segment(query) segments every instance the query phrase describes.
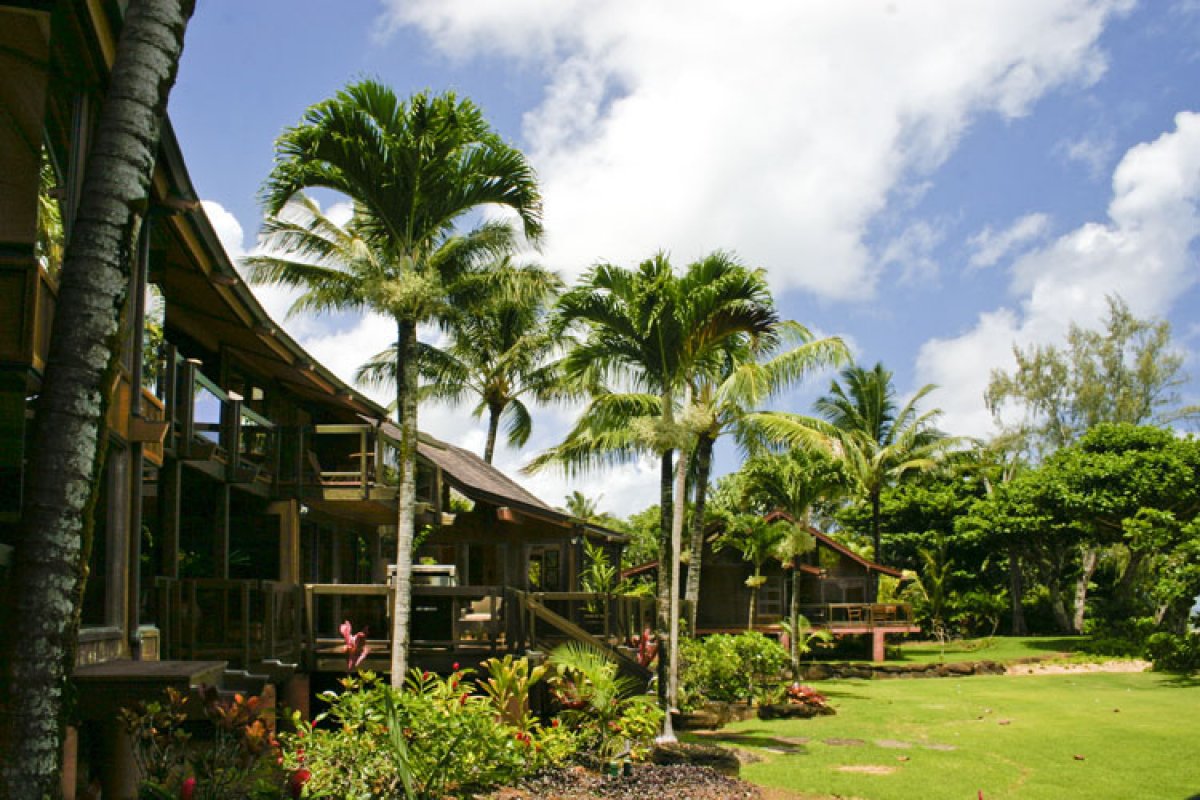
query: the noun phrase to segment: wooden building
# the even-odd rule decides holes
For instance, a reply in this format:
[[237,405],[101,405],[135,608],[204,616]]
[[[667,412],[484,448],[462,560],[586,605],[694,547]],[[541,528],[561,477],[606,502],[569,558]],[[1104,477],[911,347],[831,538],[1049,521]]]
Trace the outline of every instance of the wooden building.
[[[828,629],[836,635],[870,635],[873,660],[883,661],[885,636],[919,632],[907,603],[878,603],[878,576],[901,577],[902,571],[869,561],[818,529],[808,527],[816,546],[801,557],[795,568],[801,572],[799,610],[815,627]],[[754,567],[732,548],[716,549],[717,532],[706,537],[696,622],[698,635],[743,632],[752,624],[754,629],[773,635],[782,634],[781,621],[790,614],[793,585],[793,568],[773,559],[763,566],[754,621],[748,619],[753,589],[747,584]],[[625,571],[626,578],[657,570],[655,561]],[[687,564],[683,566],[681,585],[686,583]],[[788,518],[777,512],[768,518]]]
[[[144,236],[133,270],[119,375],[113,384],[103,444],[108,453],[100,485],[75,674],[80,700],[67,746],[66,795],[104,764],[105,797],[132,797],[128,746],[113,717],[119,706],[202,684],[256,692],[272,686],[292,708],[307,708],[311,675],[345,668],[336,631],[342,619],[370,632],[374,667],[387,669],[391,610],[388,564],[394,557],[396,431],[384,411],[321,366],[267,316],[229,259],[199,203],[169,120],[161,136]],[[46,359],[62,247],[69,239],[89,146],[114,53],[124,5],[118,0],[0,2],[0,321],[0,579],[20,516],[29,431]],[[419,449],[417,526],[422,543],[415,597],[411,663],[430,669],[577,638],[610,648],[639,628],[649,608],[637,601],[579,594],[584,539],[601,543],[616,555],[624,537],[553,509],[471,453],[423,435]]]

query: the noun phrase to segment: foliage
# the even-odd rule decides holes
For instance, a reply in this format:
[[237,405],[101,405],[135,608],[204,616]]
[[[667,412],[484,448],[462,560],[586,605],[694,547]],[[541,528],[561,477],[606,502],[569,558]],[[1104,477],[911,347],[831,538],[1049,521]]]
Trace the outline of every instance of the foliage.
[[1151,635],[1147,641],[1146,654],[1152,662],[1155,670],[1187,674],[1200,671],[1200,633],[1195,632],[1179,635],[1166,632],[1159,632]]
[[792,522],[785,520],[770,521],[756,514],[734,514],[724,519],[724,529],[716,541],[716,549],[733,548],[741,554],[743,559],[753,564],[753,574],[744,582],[751,590],[751,599],[748,620],[748,629],[753,627],[756,617],[758,591],[765,579],[761,570],[769,558],[778,554],[781,549],[789,550],[798,529]]
[[1108,313],[1101,330],[1085,329],[1073,323],[1068,330],[1066,349],[1050,345],[1033,345],[1025,350],[1014,347],[1017,368],[1012,374],[994,370],[985,396],[990,407],[999,420],[1008,405],[1022,410],[1023,418],[1007,427],[1023,438],[1028,448],[1044,456],[1072,442],[1100,423],[1161,424],[1200,411],[1194,408],[1176,409],[1179,399],[1176,389],[1188,380],[1182,369],[1183,358],[1171,345],[1169,324],[1164,320],[1142,320],[1133,316],[1124,300],[1115,295],[1107,297]]
[[785,617],[780,623],[789,644],[787,648],[791,661],[791,666],[793,679],[798,680],[800,676],[800,662],[803,656],[811,652],[816,642],[827,643],[833,641],[834,637],[830,630],[814,628],[809,620],[803,614],[799,614],[794,617]]
[[684,708],[695,708],[706,701],[729,702],[750,702],[757,699],[770,685],[776,683],[789,663],[789,655],[780,644],[758,632],[747,632],[736,636],[720,634],[683,642],[681,653],[681,701]]
[[571,642],[556,648],[548,660],[554,671],[549,679],[553,695],[562,709],[560,716],[565,726],[575,733],[580,753],[608,760],[628,751],[632,758],[641,759],[647,756],[662,723],[662,713],[656,706],[652,696],[639,693],[636,679],[618,674],[618,665],[603,653],[589,646]]
[[510,653],[502,658],[493,658],[482,663],[489,676],[478,682],[503,722],[525,733],[535,727],[535,722],[531,714],[529,698],[531,688],[543,679],[548,669],[545,665],[531,666],[527,658],[514,659]]
[[[305,796],[336,798],[390,798],[401,795],[418,800],[439,800],[448,794],[462,794],[517,780],[521,776],[561,761],[570,749],[566,733],[555,727],[542,727],[520,715],[525,728],[507,723],[504,716],[514,708],[509,702],[520,695],[519,685],[497,693],[473,694],[467,670],[457,670],[445,678],[413,670],[402,691],[383,684],[375,674],[365,673],[343,679],[344,692],[325,692],[321,698],[330,705],[311,725],[296,718],[296,733],[279,735],[284,747],[284,765],[291,770],[303,768],[309,772]],[[505,709],[497,707],[495,698],[505,699]],[[508,673],[518,672],[521,668],[509,665]]]
[[274,735],[274,709],[264,705],[262,697],[237,695],[230,698],[221,697],[214,688],[208,687],[203,694],[203,715],[211,724],[212,738],[198,739],[187,729],[189,697],[169,688],[166,702],[150,701],[119,711],[119,720],[133,742],[134,754],[141,778],[139,793],[144,798],[175,798],[185,791],[196,800],[233,800],[237,798],[278,797],[284,780],[275,763],[278,757],[278,744]]
[[828,701],[825,695],[821,694],[811,687],[794,682],[787,687],[785,694],[786,701],[791,704],[800,705],[822,710],[828,707]]

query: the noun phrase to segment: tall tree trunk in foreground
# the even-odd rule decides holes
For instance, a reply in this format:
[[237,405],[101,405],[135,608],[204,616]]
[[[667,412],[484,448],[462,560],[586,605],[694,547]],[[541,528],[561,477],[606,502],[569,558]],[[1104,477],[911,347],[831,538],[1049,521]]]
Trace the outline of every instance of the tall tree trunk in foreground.
[[660,531],[657,550],[659,563],[656,604],[656,637],[658,642],[657,695],[660,706],[665,709],[669,703],[670,657],[668,650],[671,605],[670,598],[671,573],[675,566],[671,564],[670,535],[673,513],[672,482],[673,476],[673,451],[667,449],[661,457],[660,468]]
[[408,668],[408,648],[411,611],[413,548],[418,433],[417,420],[417,385],[418,379],[416,359],[417,345],[415,322],[397,320],[397,407],[398,423],[401,432],[398,458],[397,513],[397,545],[391,644],[391,686],[402,687]]
[[669,659],[668,712],[678,706],[679,661],[680,583],[682,534],[685,522],[686,504],[686,483],[688,468],[688,460],[685,449],[679,448],[675,471],[671,532],[671,562],[669,639],[668,643]]
[[696,629],[704,543],[705,515],[706,500],[714,441],[711,437],[702,435],[698,439],[696,447],[697,470],[694,507],[691,526],[688,571],[685,594],[685,599],[688,605],[688,633],[694,637]]
[[65,718],[64,691],[73,664],[86,555],[84,519],[90,509],[103,450],[105,394],[120,348],[120,327],[141,219],[145,212],[168,93],[174,82],[186,27],[194,6],[192,0],[132,0],[128,7],[109,84],[84,179],[81,200],[66,253],[45,378],[37,405],[28,475],[29,479],[6,605],[8,618],[0,648],[0,798],[57,796]]

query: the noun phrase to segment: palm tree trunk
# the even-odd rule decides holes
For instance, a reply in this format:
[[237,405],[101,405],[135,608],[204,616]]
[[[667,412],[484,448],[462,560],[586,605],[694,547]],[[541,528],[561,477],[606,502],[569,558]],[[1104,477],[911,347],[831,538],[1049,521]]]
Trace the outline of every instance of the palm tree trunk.
[[489,404],[488,409],[489,413],[488,424],[488,429],[484,455],[484,461],[489,464],[492,464],[498,431],[499,422],[503,409],[493,404]]
[[660,530],[658,544],[658,579],[656,605],[656,626],[659,645],[657,674],[658,678],[657,694],[660,706],[667,709],[670,657],[667,645],[669,637],[670,599],[671,573],[673,566],[670,562],[670,532],[673,515],[672,492],[673,466],[673,451],[668,450],[663,453],[660,464]]
[[[747,632],[753,631],[757,612],[758,585],[754,585],[751,589],[751,594],[749,606]],[[756,569],[754,577],[756,579],[759,577]]]
[[883,564],[882,558],[881,537],[881,491],[874,488],[871,492],[872,524],[873,546],[874,561],[878,564]]
[[671,556],[672,566],[670,588],[671,596],[669,628],[669,664],[668,709],[677,708],[678,690],[678,664],[680,611],[679,607],[682,535],[685,521],[686,503],[686,485],[688,462],[685,451],[680,449],[675,467],[675,482],[673,494],[675,501],[673,505],[671,532]]
[[695,636],[700,587],[704,538],[706,500],[714,441],[711,437],[702,435],[698,439],[696,449],[697,469],[694,506],[690,536],[690,555],[685,595],[688,606],[688,630],[690,635]]
[[137,235],[147,200],[167,97],[175,78],[185,30],[193,9],[192,0],[135,0],[129,4],[84,181],[82,196],[66,255],[46,374],[38,402],[28,474],[29,480],[5,606],[7,616],[0,654],[0,779],[0,797],[57,796],[65,718],[64,691],[74,661],[85,560],[90,546],[90,513],[102,458],[107,385],[119,355],[119,334]]
[[408,649],[411,609],[414,522],[418,432],[417,419],[417,402],[416,323],[405,320],[397,320],[397,405],[398,423],[401,432],[398,457],[397,516],[397,547],[391,644],[391,686],[402,687],[408,666]]

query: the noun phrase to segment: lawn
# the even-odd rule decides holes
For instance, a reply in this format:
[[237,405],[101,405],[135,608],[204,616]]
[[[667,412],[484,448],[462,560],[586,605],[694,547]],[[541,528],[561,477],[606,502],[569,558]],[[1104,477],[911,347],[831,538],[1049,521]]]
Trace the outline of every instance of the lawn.
[[1149,673],[1080,673],[1065,675],[874,681],[833,681],[818,685],[837,709],[837,715],[810,720],[735,723],[717,734],[718,738],[749,749],[764,760],[744,766],[741,777],[761,785],[791,790],[781,796],[801,798],[835,797],[883,800],[966,800],[978,797],[1029,800],[1160,798],[1184,800],[1200,793],[1200,764],[1195,757],[1200,736],[1200,683]]
[[1087,642],[1089,637],[1022,637],[998,636],[986,638],[951,641],[944,645],[934,642],[921,642],[905,643],[901,646],[899,655],[888,659],[900,663],[927,663],[987,660],[1006,662],[1027,658],[1053,656],[1059,653],[1072,653],[1081,645]]

